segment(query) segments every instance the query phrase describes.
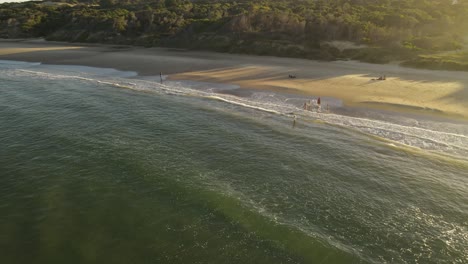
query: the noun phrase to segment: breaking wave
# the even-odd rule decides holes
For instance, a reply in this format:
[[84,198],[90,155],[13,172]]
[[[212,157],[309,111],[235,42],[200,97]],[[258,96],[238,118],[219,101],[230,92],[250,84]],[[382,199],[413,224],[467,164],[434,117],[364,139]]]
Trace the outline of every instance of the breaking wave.
[[[52,80],[57,79],[72,79],[140,91],[173,95],[192,96],[216,100],[231,104],[289,117],[295,116],[299,122],[312,122],[318,120],[331,125],[335,125],[351,129],[387,140],[392,141],[391,146],[402,145],[421,149],[442,154],[464,158],[468,156],[468,124],[426,118],[407,116],[403,114],[365,109],[344,108],[341,101],[333,98],[322,98],[322,105],[328,104],[330,111],[307,111],[302,109],[303,102],[312,98],[304,96],[265,91],[242,89],[234,85],[187,81],[161,81],[159,76],[149,77],[138,77],[135,72],[124,72],[113,69],[106,69],[77,66],[68,67],[19,62],[14,64],[9,63],[7,74],[18,76],[27,76],[36,78]],[[365,111],[365,117],[359,117],[359,111]]]

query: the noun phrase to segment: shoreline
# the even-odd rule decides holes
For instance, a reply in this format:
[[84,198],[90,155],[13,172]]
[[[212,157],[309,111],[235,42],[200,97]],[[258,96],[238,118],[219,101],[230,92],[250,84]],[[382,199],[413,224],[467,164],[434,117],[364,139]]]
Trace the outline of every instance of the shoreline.
[[[265,90],[317,97],[332,97],[342,100],[345,106],[395,111],[450,118],[468,120],[468,76],[460,72],[425,70],[406,68],[390,64],[380,65],[349,61],[324,62],[301,59],[229,54],[200,51],[193,51],[165,48],[146,48],[131,46],[94,44],[88,45],[30,40],[0,40],[0,60],[11,60],[61,65],[75,65],[105,68],[136,72],[141,76],[158,76],[160,72],[169,76],[169,80],[182,80],[208,82],[236,85],[243,89]],[[384,75],[387,77],[384,81],[372,80]],[[297,77],[292,79],[287,76],[291,74]]]

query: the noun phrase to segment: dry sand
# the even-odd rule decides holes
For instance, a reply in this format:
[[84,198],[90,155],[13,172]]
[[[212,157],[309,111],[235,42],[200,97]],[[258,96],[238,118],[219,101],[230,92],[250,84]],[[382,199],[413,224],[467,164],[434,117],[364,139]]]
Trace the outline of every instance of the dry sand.
[[[78,65],[112,68],[137,72],[141,75],[169,74],[171,79],[190,80],[236,84],[244,88],[264,89],[306,94],[313,96],[327,96],[341,99],[348,105],[375,108],[383,108],[400,111],[416,111],[429,114],[440,113],[454,117],[468,118],[468,73],[411,69],[393,65],[377,65],[350,61],[322,62],[298,59],[239,55],[173,49],[102,45],[77,45],[39,41],[0,41],[0,60],[15,60],[55,64]],[[386,74],[386,81],[372,80]],[[295,79],[288,78],[288,74],[297,75]]]

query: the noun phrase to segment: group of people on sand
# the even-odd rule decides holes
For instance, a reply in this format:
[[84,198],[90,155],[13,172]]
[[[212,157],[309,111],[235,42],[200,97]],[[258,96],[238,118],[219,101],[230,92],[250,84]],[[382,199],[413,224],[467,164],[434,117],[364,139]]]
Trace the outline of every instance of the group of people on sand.
[[[305,102],[304,101],[303,108],[304,110],[309,111],[314,111],[314,110],[318,113],[322,111],[321,104],[321,98],[319,97],[316,99],[311,99]],[[293,115],[293,127],[297,126],[296,125],[296,115]],[[329,106],[330,105],[326,104],[326,111],[328,114],[329,110]]]
[[386,80],[386,76],[384,75],[382,76],[380,76],[380,77],[376,79],[371,79],[374,80]]
[[321,110],[321,100],[319,96],[317,99],[312,99],[305,102],[304,101],[303,108],[304,110],[311,111],[316,110],[318,112],[322,111]]

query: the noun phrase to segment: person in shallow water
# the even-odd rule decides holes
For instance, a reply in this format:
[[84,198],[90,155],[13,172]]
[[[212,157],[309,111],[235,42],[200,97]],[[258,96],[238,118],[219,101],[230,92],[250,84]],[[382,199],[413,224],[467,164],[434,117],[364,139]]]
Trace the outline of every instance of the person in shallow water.
[[309,100],[305,102],[304,105],[304,110],[306,110],[310,111],[311,109],[311,100]]

